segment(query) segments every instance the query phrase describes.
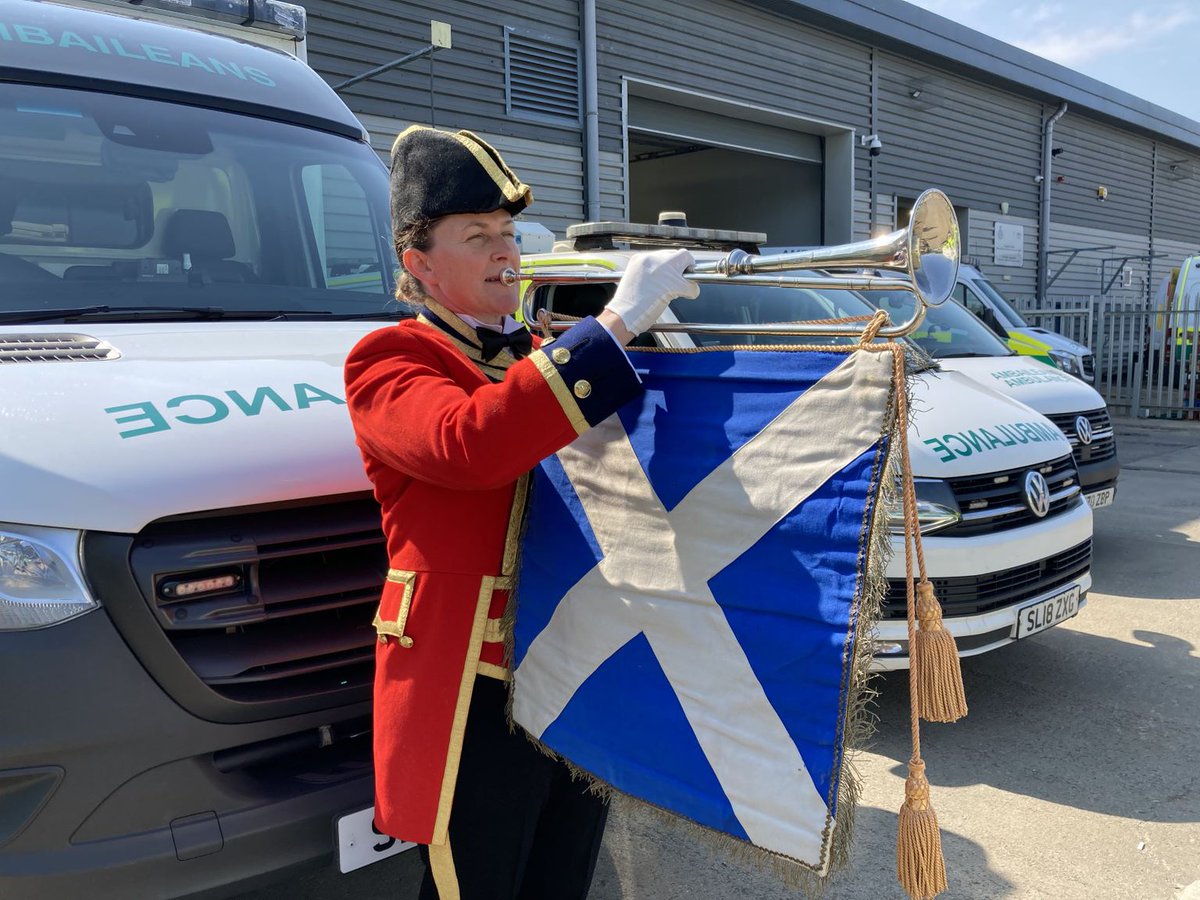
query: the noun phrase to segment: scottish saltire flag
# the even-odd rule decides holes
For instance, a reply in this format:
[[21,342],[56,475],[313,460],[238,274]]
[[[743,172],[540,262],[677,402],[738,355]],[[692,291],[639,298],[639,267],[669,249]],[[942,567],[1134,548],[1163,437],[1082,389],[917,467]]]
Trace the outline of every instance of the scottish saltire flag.
[[646,393],[540,466],[535,473],[517,590],[513,718],[543,744],[612,788],[823,873],[835,825],[857,624],[865,583],[869,529],[884,471],[892,354],[718,351],[680,354],[632,353]]

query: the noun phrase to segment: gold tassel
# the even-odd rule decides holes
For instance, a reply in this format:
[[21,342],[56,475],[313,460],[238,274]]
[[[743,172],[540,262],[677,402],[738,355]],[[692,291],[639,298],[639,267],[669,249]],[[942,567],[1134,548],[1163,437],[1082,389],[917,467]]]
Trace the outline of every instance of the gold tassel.
[[933,722],[954,722],[968,714],[959,658],[953,635],[943,627],[941,609],[930,582],[923,580],[917,585],[917,615],[919,626],[914,638],[915,645],[912,655],[920,661],[916,667],[918,706],[921,718]]
[[925,775],[925,766],[922,760],[916,758],[909,760],[909,773],[906,779],[904,803],[900,811],[897,844],[897,875],[902,887],[912,900],[929,900],[947,888],[945,866],[936,814],[929,801],[929,784]]

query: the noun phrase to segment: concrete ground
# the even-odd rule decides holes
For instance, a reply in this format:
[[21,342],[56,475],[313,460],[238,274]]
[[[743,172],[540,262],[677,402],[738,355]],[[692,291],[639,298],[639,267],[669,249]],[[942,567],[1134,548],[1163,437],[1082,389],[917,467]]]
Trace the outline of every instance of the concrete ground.
[[[1092,593],[1087,606],[1070,622],[997,652],[963,662],[970,716],[955,725],[922,725],[922,747],[940,824],[950,887],[943,898],[1020,898],[1024,900],[1200,900],[1200,520],[1200,423],[1117,420],[1118,446],[1123,465],[1116,505],[1096,512]],[[668,826],[628,805],[618,803],[613,810],[589,900],[781,900],[798,896],[769,875],[726,858],[681,828]],[[895,836],[909,746],[908,677],[898,672],[881,679],[876,737],[857,760],[864,784],[850,869],[833,880],[826,900],[904,898],[894,876]],[[255,897],[294,900],[346,898],[414,898],[420,865],[413,852],[347,876],[319,873]]]

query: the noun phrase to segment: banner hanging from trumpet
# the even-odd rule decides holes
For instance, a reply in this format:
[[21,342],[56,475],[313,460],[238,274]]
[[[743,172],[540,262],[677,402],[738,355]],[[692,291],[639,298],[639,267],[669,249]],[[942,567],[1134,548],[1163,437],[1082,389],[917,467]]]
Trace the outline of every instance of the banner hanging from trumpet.
[[883,547],[888,539],[879,497],[891,478],[885,464],[894,417],[892,353],[722,350],[679,354],[631,352],[647,389],[642,396],[536,469],[518,579],[513,656],[513,717],[528,733],[598,782],[679,816],[724,840],[758,848],[787,870],[820,875],[846,857],[854,790],[844,751],[859,722],[859,692],[869,660],[867,629],[882,590]]

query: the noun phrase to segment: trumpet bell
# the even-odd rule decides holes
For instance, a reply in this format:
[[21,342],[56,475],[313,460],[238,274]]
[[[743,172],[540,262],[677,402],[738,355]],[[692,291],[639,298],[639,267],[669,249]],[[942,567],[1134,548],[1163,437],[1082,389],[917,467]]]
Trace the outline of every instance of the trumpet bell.
[[936,190],[926,190],[914,205],[907,234],[909,263],[906,267],[911,277],[913,289],[919,299],[929,306],[940,306],[952,294],[957,278],[961,252],[961,245],[958,221],[952,204],[945,194]]
[[[721,260],[695,267],[695,272],[730,277],[803,269],[882,269],[904,272],[909,286],[926,307],[940,305],[950,296],[956,282],[961,250],[958,222],[952,203],[942,191],[931,189],[922,193],[914,204],[908,226],[872,240],[810,250],[756,256],[737,249]],[[893,281],[889,288],[894,290],[898,283]]]

